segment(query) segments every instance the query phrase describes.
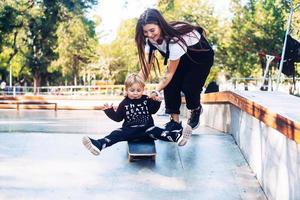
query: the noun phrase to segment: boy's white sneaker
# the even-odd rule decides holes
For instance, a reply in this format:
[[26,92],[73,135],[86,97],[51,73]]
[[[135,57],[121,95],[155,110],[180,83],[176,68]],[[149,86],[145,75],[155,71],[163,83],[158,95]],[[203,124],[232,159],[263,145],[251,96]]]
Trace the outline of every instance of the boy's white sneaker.
[[191,126],[187,124],[183,129],[182,132],[182,134],[178,141],[178,146],[182,146],[186,145],[189,139],[192,134],[192,128]]
[[85,136],[85,137],[82,138],[82,142],[85,147],[94,155],[98,156],[100,154],[100,150],[96,147],[98,146],[95,146],[90,138]]

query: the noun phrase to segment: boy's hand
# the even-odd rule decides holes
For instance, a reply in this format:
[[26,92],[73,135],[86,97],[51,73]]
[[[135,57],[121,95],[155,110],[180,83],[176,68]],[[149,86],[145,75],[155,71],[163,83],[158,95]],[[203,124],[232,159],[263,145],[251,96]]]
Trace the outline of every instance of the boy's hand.
[[113,104],[109,105],[110,104],[106,103],[103,105],[103,110],[110,109],[113,107]]
[[151,91],[150,95],[149,93],[149,98],[150,98],[157,101],[161,101],[161,96],[159,92],[157,91]]

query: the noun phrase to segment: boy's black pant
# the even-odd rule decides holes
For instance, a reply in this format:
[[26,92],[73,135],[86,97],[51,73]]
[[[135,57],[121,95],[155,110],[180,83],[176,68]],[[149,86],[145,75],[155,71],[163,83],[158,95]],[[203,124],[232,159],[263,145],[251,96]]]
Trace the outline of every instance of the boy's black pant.
[[186,54],[181,57],[176,71],[172,79],[168,85],[164,89],[164,95],[166,110],[166,114],[178,114],[180,113],[179,109],[181,104],[181,92],[183,92],[185,96],[186,101],[186,105],[188,109],[197,109],[200,105],[200,96],[202,89],[209,74],[211,68],[213,64],[214,56],[213,50],[206,53],[188,50]]
[[[101,145],[103,149],[114,144],[118,142],[125,141],[129,141],[141,139],[157,139],[170,142],[176,142],[179,138],[180,137],[179,130],[169,131],[165,131],[164,129],[157,127],[153,125],[154,126],[134,127],[124,127],[115,130],[108,135],[101,139],[97,140]],[[181,133],[182,129],[180,132]]]

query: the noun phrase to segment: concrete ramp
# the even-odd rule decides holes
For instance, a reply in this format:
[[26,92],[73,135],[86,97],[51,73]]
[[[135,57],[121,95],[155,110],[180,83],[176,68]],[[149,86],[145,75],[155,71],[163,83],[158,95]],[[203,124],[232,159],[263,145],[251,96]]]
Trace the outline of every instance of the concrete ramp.
[[[18,121],[26,131],[20,132],[17,128],[12,132],[1,129],[0,136],[0,199],[19,200],[19,199],[36,200],[70,199],[75,200],[89,199],[106,200],[130,200],[135,199],[154,200],[191,200],[202,199],[207,200],[266,199],[262,190],[255,176],[252,172],[240,151],[232,136],[206,127],[198,128],[187,145],[179,148],[176,144],[156,141],[157,153],[157,161],[146,160],[130,163],[127,158],[127,143],[119,143],[104,150],[98,157],[91,154],[81,145],[81,138],[87,134],[92,137],[99,138],[104,136],[104,131],[113,130],[121,125],[117,123],[112,123],[99,112],[81,111],[81,116],[75,111],[60,111],[54,116],[52,111],[44,111],[39,120],[28,119],[31,115],[27,119],[17,118],[13,115],[5,113],[18,112],[16,111],[0,111],[6,116],[6,120],[13,120],[12,127],[17,127]],[[70,126],[67,130],[68,123],[73,123],[72,118],[76,119],[77,124],[80,123],[80,119],[85,117],[91,119],[86,125],[82,121],[82,126],[92,126],[94,131],[97,127],[102,130],[99,134],[90,134],[88,127],[80,133]],[[167,121],[167,117],[158,117],[154,119],[161,124]],[[26,129],[26,120],[32,120],[38,122]],[[52,127],[61,127],[66,133],[54,132]],[[30,132],[35,127],[43,132]],[[59,121],[65,121],[61,125]],[[61,119],[55,122],[57,118]]]

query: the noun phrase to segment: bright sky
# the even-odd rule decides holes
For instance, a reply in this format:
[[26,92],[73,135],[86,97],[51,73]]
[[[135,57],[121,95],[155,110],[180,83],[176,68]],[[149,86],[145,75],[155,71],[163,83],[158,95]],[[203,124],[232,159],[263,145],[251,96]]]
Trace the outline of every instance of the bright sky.
[[[151,7],[155,7],[157,0],[100,0],[98,5],[95,10],[95,14],[101,17],[102,21],[101,26],[96,30],[101,33],[101,41],[99,42],[106,43],[110,43],[116,36],[116,32],[122,20],[137,17],[147,8]],[[226,16],[230,15],[229,6],[229,0],[209,0],[214,4],[216,9],[216,13],[222,16]]]

